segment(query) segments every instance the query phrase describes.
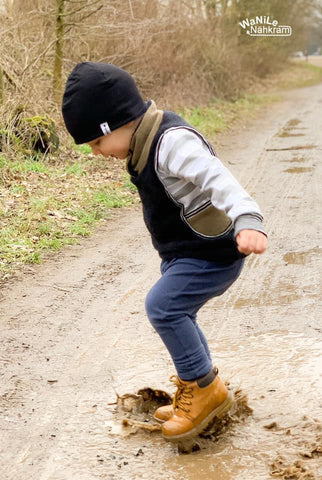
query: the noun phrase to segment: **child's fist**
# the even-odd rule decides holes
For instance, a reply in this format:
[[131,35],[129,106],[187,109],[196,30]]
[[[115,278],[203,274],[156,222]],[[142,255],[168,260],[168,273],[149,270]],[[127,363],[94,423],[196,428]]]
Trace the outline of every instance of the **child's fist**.
[[262,233],[258,231],[254,230],[241,230],[238,234],[236,238],[237,245],[240,252],[247,255],[251,253],[261,254],[264,253],[267,248],[267,237]]

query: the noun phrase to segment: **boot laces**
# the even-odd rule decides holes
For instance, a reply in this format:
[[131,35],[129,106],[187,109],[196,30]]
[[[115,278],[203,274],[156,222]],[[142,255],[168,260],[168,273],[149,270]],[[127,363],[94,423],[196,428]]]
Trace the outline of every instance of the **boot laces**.
[[174,410],[179,409],[186,413],[190,413],[190,409],[188,407],[192,405],[193,392],[193,388],[181,381],[179,377],[175,375],[170,377],[170,381],[177,386],[177,390],[174,397],[173,402],[173,406]]

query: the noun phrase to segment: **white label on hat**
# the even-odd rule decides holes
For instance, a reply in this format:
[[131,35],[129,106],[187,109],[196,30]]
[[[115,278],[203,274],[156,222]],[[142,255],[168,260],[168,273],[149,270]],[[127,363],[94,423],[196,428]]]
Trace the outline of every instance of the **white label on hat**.
[[109,126],[107,122],[105,122],[100,124],[100,127],[104,135],[109,135],[107,134],[111,133],[111,131]]

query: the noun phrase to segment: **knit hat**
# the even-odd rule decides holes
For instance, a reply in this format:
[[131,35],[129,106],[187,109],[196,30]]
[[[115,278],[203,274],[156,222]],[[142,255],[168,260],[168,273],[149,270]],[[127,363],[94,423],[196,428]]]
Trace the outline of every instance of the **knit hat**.
[[86,143],[110,132],[137,118],[147,111],[148,105],[144,102],[132,76],[122,69],[110,64],[102,63],[84,62],[76,65],[67,80],[62,106],[62,111],[67,130],[73,137],[76,144]]

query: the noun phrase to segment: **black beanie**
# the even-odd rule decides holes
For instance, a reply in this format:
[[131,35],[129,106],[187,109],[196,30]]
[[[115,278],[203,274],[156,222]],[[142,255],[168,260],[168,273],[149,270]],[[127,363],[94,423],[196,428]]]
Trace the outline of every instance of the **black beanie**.
[[62,112],[67,129],[74,139],[76,144],[86,143],[107,134],[142,115],[148,109],[148,104],[144,102],[132,76],[125,71],[111,64],[102,63],[84,62],[76,65],[67,80],[62,106]]

